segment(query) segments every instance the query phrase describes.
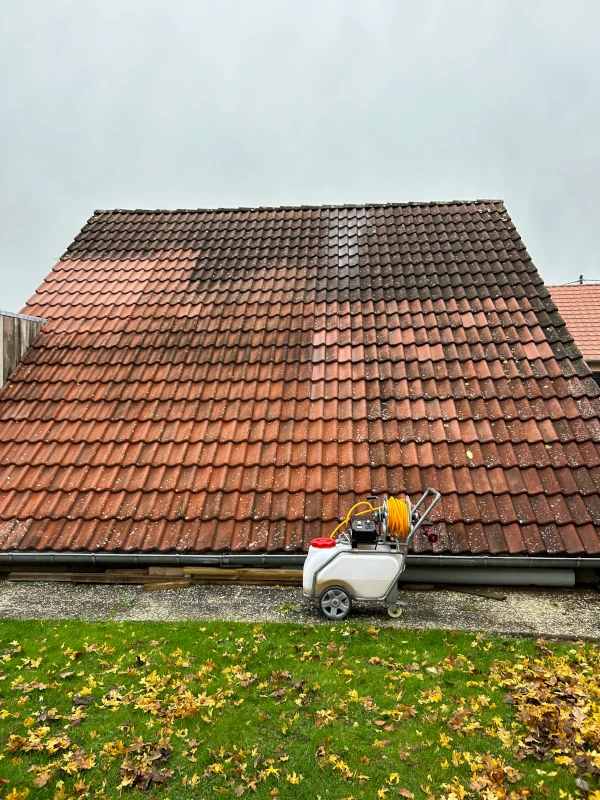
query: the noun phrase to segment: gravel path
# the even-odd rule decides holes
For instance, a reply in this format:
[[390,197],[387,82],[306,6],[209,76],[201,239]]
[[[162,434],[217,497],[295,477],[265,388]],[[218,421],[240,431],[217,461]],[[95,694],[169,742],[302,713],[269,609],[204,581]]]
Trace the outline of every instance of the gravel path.
[[[139,587],[57,583],[27,583],[2,581],[0,585],[0,619],[67,619],[131,621],[231,620],[261,622],[271,621],[326,622],[319,614],[315,604],[303,601],[300,588],[283,588],[236,586],[196,586],[186,589],[146,592]],[[404,617],[390,621],[383,605],[354,604],[352,621],[412,628],[435,628],[469,631],[485,631],[507,634],[596,639],[600,641],[600,593],[592,588],[562,589],[528,589],[504,587],[495,590],[508,596],[504,601],[469,595],[448,589],[400,591],[400,600],[405,603]]]

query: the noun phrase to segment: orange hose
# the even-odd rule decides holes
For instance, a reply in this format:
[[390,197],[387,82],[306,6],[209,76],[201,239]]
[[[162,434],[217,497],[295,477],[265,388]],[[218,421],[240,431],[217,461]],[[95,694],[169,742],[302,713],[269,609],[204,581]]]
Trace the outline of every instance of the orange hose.
[[406,539],[410,531],[411,524],[409,512],[409,505],[407,499],[401,498],[388,497],[388,524],[387,529],[389,534],[399,539]]

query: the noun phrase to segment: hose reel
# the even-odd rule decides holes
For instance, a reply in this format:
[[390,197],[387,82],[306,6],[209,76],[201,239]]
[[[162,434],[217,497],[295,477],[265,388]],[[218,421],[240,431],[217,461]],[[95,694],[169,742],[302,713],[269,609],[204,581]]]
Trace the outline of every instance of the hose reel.
[[[340,530],[345,527],[350,529],[350,539],[353,545],[375,543],[380,537],[383,541],[388,540],[406,541],[412,532],[421,527],[431,543],[437,542],[439,536],[431,531],[431,524],[426,522],[426,518],[430,510],[421,518],[421,514],[418,510],[419,502],[414,510],[409,497],[400,498],[384,495],[382,500],[377,496],[373,495],[368,497],[366,501],[361,501],[352,506],[345,518],[331,534],[331,538],[335,538]],[[362,506],[368,506],[365,510],[355,511]],[[370,515],[370,519],[359,519],[366,515]],[[379,527],[379,538],[376,529],[376,523]]]

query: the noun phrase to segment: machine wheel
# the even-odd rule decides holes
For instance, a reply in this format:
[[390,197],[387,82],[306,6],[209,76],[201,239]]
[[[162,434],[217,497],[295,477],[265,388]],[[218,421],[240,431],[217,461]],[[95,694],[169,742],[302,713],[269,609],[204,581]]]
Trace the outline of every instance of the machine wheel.
[[399,606],[396,610],[392,610],[389,606],[387,609],[388,616],[392,618],[398,618],[402,616],[403,614],[403,608]]
[[321,611],[326,618],[336,621],[340,621],[346,618],[350,613],[352,604],[351,597],[345,589],[336,586],[332,586],[324,590],[320,597],[319,603]]

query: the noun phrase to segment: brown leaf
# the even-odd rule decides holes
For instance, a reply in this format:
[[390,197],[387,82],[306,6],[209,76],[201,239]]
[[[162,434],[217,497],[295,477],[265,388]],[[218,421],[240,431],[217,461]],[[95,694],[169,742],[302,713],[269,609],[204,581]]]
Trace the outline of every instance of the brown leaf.
[[414,797],[413,793],[406,789],[403,788],[398,790],[398,795],[409,799]]
[[8,754],[13,753],[19,750],[27,743],[27,739],[19,735],[11,734],[7,745],[5,749]]
[[33,779],[32,784],[37,788],[42,788],[50,781],[52,777],[52,773],[45,770],[39,773],[37,777]]
[[89,696],[81,696],[77,694],[73,698],[73,705],[78,706],[85,707],[89,706],[91,701]]
[[282,681],[291,679],[291,675],[289,671],[285,670],[277,670],[272,672],[271,676],[271,680],[276,683],[282,682]]

